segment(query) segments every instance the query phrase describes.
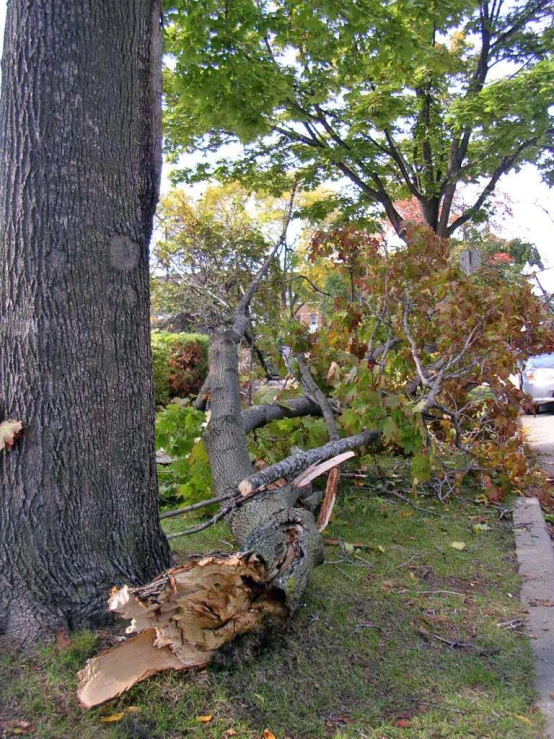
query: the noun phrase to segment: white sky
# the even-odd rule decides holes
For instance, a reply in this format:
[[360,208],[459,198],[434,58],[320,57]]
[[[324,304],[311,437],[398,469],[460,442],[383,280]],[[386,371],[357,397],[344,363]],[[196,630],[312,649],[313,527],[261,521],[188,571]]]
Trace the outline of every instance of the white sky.
[[[546,288],[554,291],[554,224],[542,208],[537,205],[539,202],[550,211],[554,218],[554,191],[549,189],[541,182],[538,174],[532,166],[525,166],[519,173],[506,176],[500,182],[497,192],[504,192],[511,198],[513,217],[505,219],[502,237],[520,237],[535,243],[538,247],[544,262],[549,267],[542,276]],[[6,5],[6,0],[0,0],[0,55],[2,50]]]

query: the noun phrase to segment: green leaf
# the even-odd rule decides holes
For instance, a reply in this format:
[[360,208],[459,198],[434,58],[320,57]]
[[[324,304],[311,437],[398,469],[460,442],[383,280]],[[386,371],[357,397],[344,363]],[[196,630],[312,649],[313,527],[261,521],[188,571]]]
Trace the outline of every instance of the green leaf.
[[466,549],[466,544],[463,542],[458,541],[454,541],[450,543],[450,547],[455,549],[458,550],[462,551]]

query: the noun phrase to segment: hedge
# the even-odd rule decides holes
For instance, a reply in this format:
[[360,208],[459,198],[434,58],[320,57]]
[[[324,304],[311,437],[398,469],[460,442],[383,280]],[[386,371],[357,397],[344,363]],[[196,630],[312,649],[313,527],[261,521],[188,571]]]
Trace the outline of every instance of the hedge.
[[166,405],[173,397],[185,397],[189,395],[198,393],[208,372],[208,337],[200,334],[174,333],[163,331],[153,330],[151,336],[153,359],[155,399],[156,405]]

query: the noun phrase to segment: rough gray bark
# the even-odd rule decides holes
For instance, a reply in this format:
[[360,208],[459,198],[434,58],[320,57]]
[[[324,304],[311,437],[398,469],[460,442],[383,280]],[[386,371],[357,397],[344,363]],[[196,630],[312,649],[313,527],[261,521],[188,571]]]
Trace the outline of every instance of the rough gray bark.
[[291,399],[282,404],[277,403],[271,404],[270,403],[253,406],[242,411],[242,421],[246,432],[248,432],[279,419],[300,417],[308,415],[320,415],[321,411],[320,406],[311,399],[307,397],[301,397],[303,398]]
[[0,334],[0,418],[11,417],[23,421],[24,435],[10,454],[0,452],[0,631],[21,643],[61,628],[79,628],[102,619],[109,589],[119,582],[142,584],[170,565],[169,549],[158,522],[154,437],[154,411],[149,334],[148,245],[158,192],[160,165],[161,40],[159,26],[160,0],[34,0],[12,0],[8,5],[3,64],[0,121]]

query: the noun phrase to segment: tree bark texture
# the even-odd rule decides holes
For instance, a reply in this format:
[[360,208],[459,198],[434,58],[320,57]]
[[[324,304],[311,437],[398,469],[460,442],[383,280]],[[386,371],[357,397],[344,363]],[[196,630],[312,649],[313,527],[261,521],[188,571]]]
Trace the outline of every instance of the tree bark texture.
[[11,0],[8,6],[2,74],[0,137],[0,417],[23,421],[24,434],[12,452],[0,454],[0,631],[21,643],[61,628],[79,628],[102,619],[109,589],[119,583],[143,584],[171,564],[168,546],[159,526],[154,445],[154,412],[149,327],[148,245],[158,193],[161,158],[161,45],[159,0],[34,0]]

